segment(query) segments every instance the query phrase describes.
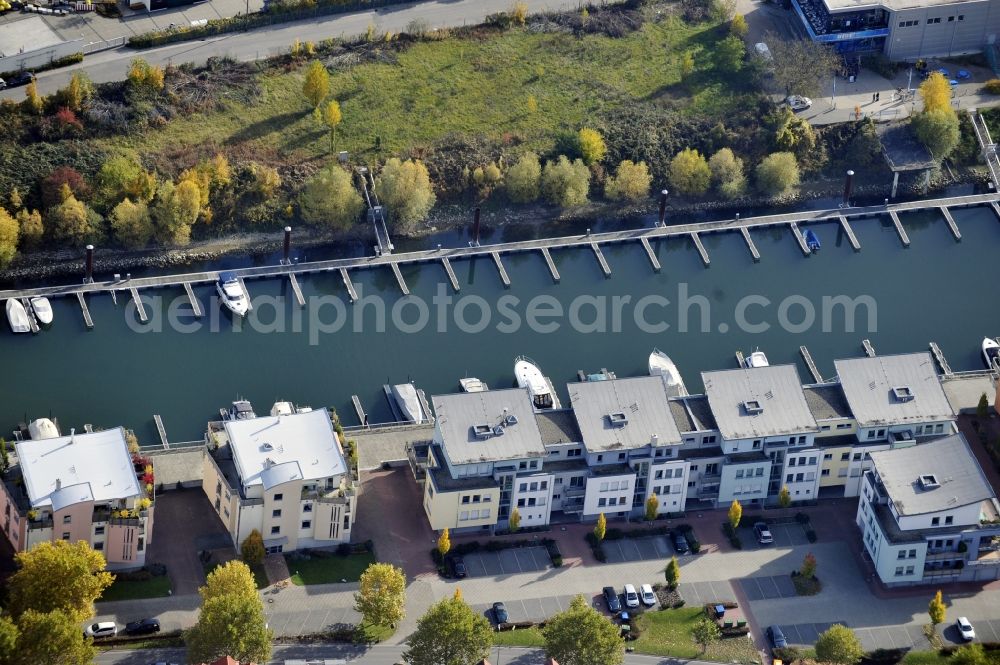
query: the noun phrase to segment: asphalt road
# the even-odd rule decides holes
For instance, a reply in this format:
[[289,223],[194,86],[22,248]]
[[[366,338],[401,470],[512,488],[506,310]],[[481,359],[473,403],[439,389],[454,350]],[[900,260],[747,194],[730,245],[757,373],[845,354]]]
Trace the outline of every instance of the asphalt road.
[[[38,74],[39,93],[50,94],[67,84],[73,72],[83,68],[96,83],[123,80],[126,76],[130,61],[138,55],[155,65],[191,63],[198,65],[215,56],[229,56],[246,62],[286,52],[295,39],[318,42],[323,39],[364,34],[370,24],[374,24],[378,33],[403,31],[410,22],[419,18],[432,28],[451,27],[480,23],[488,15],[509,9],[512,0],[439,0],[386,7],[371,11],[332,16],[323,19],[288,23],[244,33],[234,33],[208,39],[143,50],[137,50],[124,47],[87,56],[81,64]],[[579,0],[531,0],[531,12],[577,8]],[[23,87],[0,91],[0,98],[20,99],[24,97]]]

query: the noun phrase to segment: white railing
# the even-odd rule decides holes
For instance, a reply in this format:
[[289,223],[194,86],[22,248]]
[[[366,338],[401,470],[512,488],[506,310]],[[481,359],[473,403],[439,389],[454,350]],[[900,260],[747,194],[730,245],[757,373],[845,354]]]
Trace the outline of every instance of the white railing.
[[996,146],[992,141],[985,121],[980,114],[970,109],[969,114],[977,139],[981,147],[982,153],[990,172],[994,186],[1000,188],[1000,159],[997,155]]
[[82,51],[84,55],[95,53],[120,47],[125,45],[126,41],[126,37],[122,36],[114,39],[89,43],[83,46]]

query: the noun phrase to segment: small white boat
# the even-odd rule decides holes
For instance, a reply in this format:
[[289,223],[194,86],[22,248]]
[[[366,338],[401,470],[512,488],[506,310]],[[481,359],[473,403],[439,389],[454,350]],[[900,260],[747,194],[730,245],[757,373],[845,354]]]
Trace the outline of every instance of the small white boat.
[[58,438],[60,434],[58,427],[50,418],[40,418],[29,423],[28,428],[29,436],[31,440],[38,440],[54,438]]
[[294,413],[294,409],[292,403],[287,401],[276,401],[270,411],[270,416],[275,416],[290,415]]
[[220,414],[223,420],[247,420],[256,418],[257,416],[252,407],[251,403],[247,400],[240,399],[233,402],[229,409],[220,409]]
[[471,393],[480,392],[488,391],[488,386],[478,378],[472,377],[467,377],[459,380],[460,386],[463,392]]
[[984,361],[988,368],[992,369],[997,363],[1000,363],[1000,343],[993,339],[987,337],[983,339],[982,346],[982,352]]
[[769,367],[769,362],[765,354],[758,349],[745,358],[745,363],[747,368]]
[[675,364],[669,356],[655,348],[649,356],[648,365],[649,374],[652,376],[662,376],[666,384],[668,396],[673,397],[683,397],[689,394],[681,376]]
[[29,321],[28,314],[21,302],[13,298],[8,298],[6,304],[6,312],[8,321],[12,331],[15,333],[23,333],[30,332],[31,328]]
[[246,295],[235,273],[231,272],[224,272],[219,274],[219,278],[217,282],[217,291],[223,304],[234,314],[242,317],[246,315],[249,309],[249,303]]
[[520,356],[515,359],[514,371],[517,384],[520,388],[527,389],[531,398],[534,409],[539,410],[556,409],[561,407],[550,380],[543,375],[538,365],[533,361],[525,356]]
[[30,305],[39,323],[44,326],[50,325],[53,320],[53,311],[49,300],[45,297],[35,297],[30,299]]
[[403,384],[396,384],[391,387],[391,393],[405,421],[420,424],[426,421],[416,389],[411,383],[405,383]]

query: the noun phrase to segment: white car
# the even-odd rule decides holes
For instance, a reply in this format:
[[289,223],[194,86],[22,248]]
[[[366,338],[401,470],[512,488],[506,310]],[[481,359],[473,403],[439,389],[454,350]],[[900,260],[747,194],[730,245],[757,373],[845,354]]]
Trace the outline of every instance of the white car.
[[955,625],[964,641],[973,641],[976,637],[974,628],[966,617],[959,617]]
[[624,595],[626,608],[636,608],[640,606],[640,600],[638,595],[634,586],[630,584],[626,584],[624,587]]
[[117,624],[113,622],[97,622],[86,627],[84,631],[84,636],[96,639],[102,638],[113,637],[117,635],[118,629]]
[[656,604],[656,597],[650,584],[642,584],[640,587],[640,594],[642,603],[648,607],[651,607]]
[[786,104],[794,111],[801,111],[809,109],[812,105],[812,100],[807,97],[796,95],[791,95],[785,98]]

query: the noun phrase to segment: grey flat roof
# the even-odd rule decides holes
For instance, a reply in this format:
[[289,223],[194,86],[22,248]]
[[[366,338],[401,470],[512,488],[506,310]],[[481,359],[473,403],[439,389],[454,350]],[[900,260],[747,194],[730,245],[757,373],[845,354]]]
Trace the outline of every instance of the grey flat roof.
[[[432,402],[446,455],[452,464],[465,464],[544,456],[545,451],[527,390],[516,388],[511,389],[433,396]],[[491,428],[501,425],[505,412],[518,422],[504,425],[502,433],[479,438],[474,431],[473,427],[485,425]]]
[[717,425],[706,396],[702,395],[696,395],[670,399],[670,409],[681,433],[716,430]]
[[984,1],[980,0],[973,2],[956,2],[952,0],[881,0],[877,1],[867,0],[823,0],[830,12],[850,10],[857,10],[881,7],[890,11],[897,11],[909,9],[928,8],[952,6],[957,10]]
[[[955,415],[942,388],[933,359],[928,352],[836,360],[834,364],[849,406],[860,427],[868,427],[878,425],[917,423],[953,419]],[[894,389],[908,389],[913,399],[904,400],[898,398]]]
[[810,411],[816,420],[852,418],[853,415],[848,404],[841,385],[835,384],[804,386],[803,392]]
[[586,449],[590,452],[638,448],[651,445],[660,446],[680,444],[681,436],[670,409],[665,380],[659,376],[650,376],[568,384],[569,397]]
[[542,439],[543,445],[550,445],[582,442],[582,437],[571,409],[561,409],[559,410],[549,410],[536,413],[535,418]]
[[[729,440],[774,436],[818,431],[816,422],[808,407],[797,370],[794,365],[779,365],[765,367],[703,372],[702,377],[710,406],[722,436]],[[748,402],[760,407],[760,412],[748,407]]]
[[[982,502],[993,497],[993,492],[980,467],[963,436],[959,433],[907,448],[869,452],[874,467],[898,513],[902,515],[916,515],[936,512]],[[932,475],[938,486],[931,489],[924,489],[919,477]]]

